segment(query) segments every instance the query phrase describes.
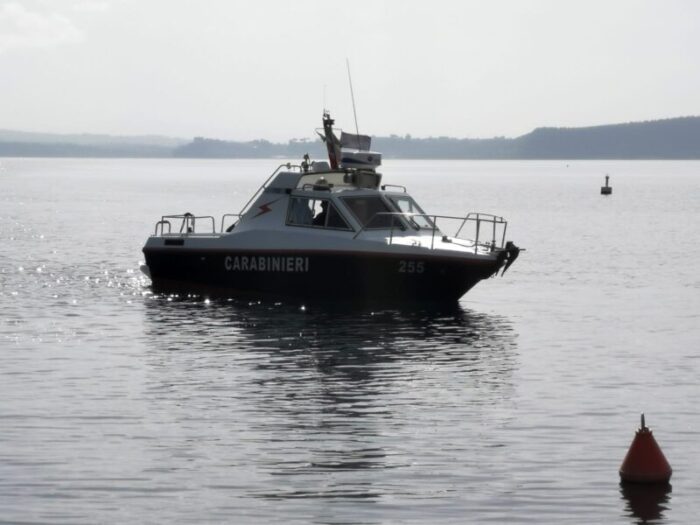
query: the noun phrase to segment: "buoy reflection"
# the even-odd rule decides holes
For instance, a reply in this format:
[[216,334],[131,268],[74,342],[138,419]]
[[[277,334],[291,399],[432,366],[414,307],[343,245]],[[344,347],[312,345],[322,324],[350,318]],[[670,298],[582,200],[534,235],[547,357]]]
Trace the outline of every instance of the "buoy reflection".
[[621,482],[620,489],[622,496],[627,501],[626,510],[630,516],[638,519],[640,523],[646,523],[662,519],[664,511],[669,510],[670,494],[673,487],[669,484],[644,484]]

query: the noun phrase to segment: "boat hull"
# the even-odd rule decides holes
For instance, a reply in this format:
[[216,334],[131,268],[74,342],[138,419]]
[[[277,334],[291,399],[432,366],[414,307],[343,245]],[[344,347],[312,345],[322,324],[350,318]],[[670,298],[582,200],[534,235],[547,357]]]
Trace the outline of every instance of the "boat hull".
[[465,258],[434,256],[419,256],[402,254],[316,251],[230,250],[211,250],[170,247],[146,247],[144,253],[154,291],[169,293],[203,293],[222,296],[277,296],[338,301],[407,301],[456,301],[478,282],[494,274],[503,263],[495,257]]

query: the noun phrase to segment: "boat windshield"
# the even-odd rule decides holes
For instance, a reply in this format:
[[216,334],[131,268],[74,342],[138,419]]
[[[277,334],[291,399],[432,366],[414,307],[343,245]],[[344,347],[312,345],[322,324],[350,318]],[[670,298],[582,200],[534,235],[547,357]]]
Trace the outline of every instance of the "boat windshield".
[[427,217],[423,216],[425,213],[421,207],[415,202],[413,198],[407,195],[403,195],[399,196],[388,196],[389,199],[399,212],[421,214],[407,219],[411,225],[418,229],[433,229],[434,227],[433,221]]
[[341,199],[353,214],[361,225],[367,229],[380,229],[391,228],[393,226],[400,227],[400,221],[391,215],[376,215],[393,211],[388,206],[379,196],[358,196],[356,197],[342,197]]

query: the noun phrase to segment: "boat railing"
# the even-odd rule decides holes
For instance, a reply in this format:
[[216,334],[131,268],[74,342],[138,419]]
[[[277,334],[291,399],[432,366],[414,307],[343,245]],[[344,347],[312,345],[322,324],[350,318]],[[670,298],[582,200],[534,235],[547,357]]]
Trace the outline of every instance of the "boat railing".
[[171,234],[172,231],[171,222],[165,219],[162,219],[156,223],[154,235],[159,236],[158,232],[160,227],[160,236],[166,235],[164,228],[167,224],[168,230],[167,234]]
[[[207,219],[211,220],[211,233],[216,234],[215,220],[213,216],[195,216],[189,213],[179,215],[172,215],[162,216],[160,221],[157,222],[155,228],[155,236],[163,236],[172,234],[172,227],[171,220],[181,220],[179,234],[196,233],[196,219]],[[235,214],[231,213],[224,214],[221,219],[221,224],[220,233],[224,233],[233,229],[252,203],[281,169],[297,169],[301,170],[301,166],[288,163],[281,164],[275,169],[244,206],[240,213]],[[232,218],[236,219],[226,228],[226,220]],[[166,226],[168,230],[166,234],[165,230]]]
[[[155,226],[154,236],[163,236],[174,235],[179,236],[196,233],[213,234],[230,232],[235,226],[241,218],[240,214],[227,213],[222,216],[220,223],[220,229],[218,233],[215,224],[215,217],[208,215],[196,216],[189,213],[184,214],[168,215],[162,216]],[[207,220],[206,224],[210,226],[205,232],[197,232],[197,220]],[[173,222],[177,223],[179,220],[179,230],[173,233]]]
[[[172,221],[180,221],[179,232],[175,235],[181,235],[185,234],[196,233],[196,225],[197,219],[211,221],[211,233],[216,233],[215,218],[209,215],[196,216],[190,213],[184,213],[186,214],[168,215],[162,216],[160,221],[156,222],[154,235],[159,237],[159,229],[160,231],[160,236],[171,235],[172,233]],[[168,228],[168,233],[165,232],[166,225]]]
[[[231,231],[236,225],[239,222],[242,215],[240,214],[227,213],[222,216],[221,221],[221,227],[220,232],[223,233]],[[232,218],[236,219],[226,228],[225,227],[227,219],[231,219]]]
[[248,208],[251,204],[257,198],[259,194],[263,192],[269,183],[282,168],[291,169],[297,169],[301,170],[301,165],[294,165],[288,162],[289,163],[280,164],[271,174],[246,203],[241,210],[238,215],[239,217],[244,215]]
[[406,187],[402,185],[390,184],[385,184],[381,185],[381,190],[386,191],[388,187],[389,188],[394,188],[401,189],[403,193],[407,193],[407,189]]
[[[476,253],[480,247],[492,250],[504,247],[507,223],[502,217],[484,213],[470,213],[463,217],[403,212],[378,212],[352,237],[356,239],[367,230],[379,229],[376,225],[372,228],[372,224],[377,222],[380,217],[391,217],[389,244],[394,244],[396,236],[394,231],[398,228],[402,231],[407,230],[401,218],[408,222],[410,228],[417,230],[431,230],[430,249],[434,249],[436,236],[440,241],[453,243],[469,248],[473,248]],[[450,221],[457,229],[452,236],[445,235],[438,225],[440,220],[443,224]],[[420,226],[414,219],[418,217],[423,218],[429,226]],[[473,233],[470,237],[465,237],[469,232]],[[382,224],[381,229],[387,228]]]

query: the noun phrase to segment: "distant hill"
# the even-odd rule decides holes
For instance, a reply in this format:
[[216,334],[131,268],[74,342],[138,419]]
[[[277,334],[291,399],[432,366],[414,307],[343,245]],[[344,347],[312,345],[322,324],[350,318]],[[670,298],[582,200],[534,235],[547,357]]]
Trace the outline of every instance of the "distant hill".
[[[460,139],[448,137],[413,138],[409,135],[403,136],[373,137],[372,149],[381,152],[388,158],[497,159],[700,159],[700,117],[683,117],[671,119],[580,128],[538,128],[528,134],[515,138],[498,137],[489,139]],[[282,157],[297,158],[307,152],[317,157],[325,155],[324,146],[317,140],[312,142],[295,140],[285,144],[276,144],[262,140],[247,142],[231,142],[198,137],[191,143],[174,149],[173,155],[177,157],[213,157],[224,158],[247,157]]]
[[[694,116],[651,121],[577,128],[563,128],[543,127],[516,138],[497,137],[488,139],[462,139],[447,137],[414,138],[410,136],[373,137],[372,149],[381,152],[388,158],[467,159],[700,159],[700,117]],[[56,135],[0,130],[0,156],[55,157],[131,157],[194,158],[264,158],[277,157],[296,160],[308,152],[314,158],[325,158],[325,148],[318,139],[293,139],[286,143],[273,143],[263,139],[243,142],[197,137],[191,141],[171,137],[147,136],[124,137],[103,135]]]
[[0,157],[138,157],[171,157],[174,149],[187,143],[187,139],[169,137],[153,135],[135,136],[117,136],[97,134],[66,134],[38,133],[9,130],[0,130]]
[[172,158],[173,148],[160,146],[138,145],[111,145],[99,146],[64,143],[38,143],[16,142],[0,142],[0,157],[52,157],[113,158]]
[[301,158],[305,153],[309,153],[312,157],[318,158],[326,155],[325,145],[318,139],[313,140],[305,139],[294,139],[286,143],[274,143],[264,140],[257,140],[246,142],[225,141],[201,137],[196,137],[192,142],[174,149],[172,156],[186,158],[268,158],[272,157],[291,158]]
[[166,147],[173,148],[189,143],[189,139],[171,137],[155,135],[120,136],[101,134],[70,134],[40,133],[0,129],[0,143],[7,142],[17,143],[66,144],[89,146],[109,147],[119,145],[132,145]]
[[580,128],[539,128],[528,134],[516,139],[518,158],[545,159],[605,159],[612,158],[635,159],[700,159],[700,117],[684,117],[679,118],[651,121]]

